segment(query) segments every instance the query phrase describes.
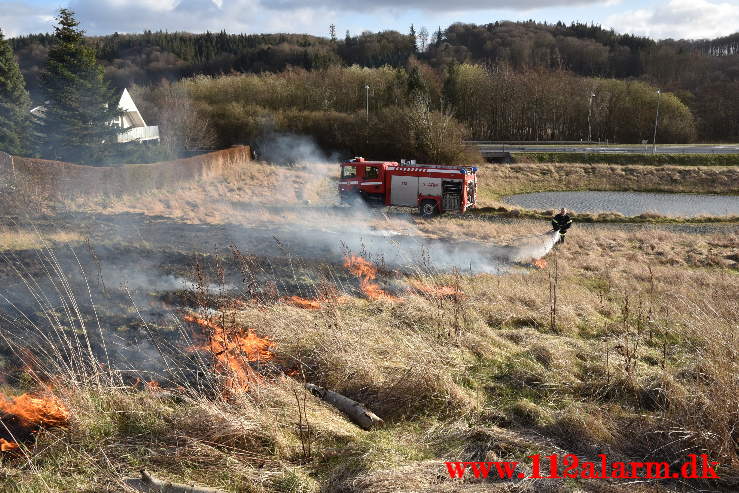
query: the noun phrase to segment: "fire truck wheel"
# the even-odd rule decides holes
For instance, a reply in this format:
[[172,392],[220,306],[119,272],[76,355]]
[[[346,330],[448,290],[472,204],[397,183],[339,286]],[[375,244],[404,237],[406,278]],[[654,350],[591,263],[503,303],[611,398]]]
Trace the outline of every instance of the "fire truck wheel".
[[432,217],[438,214],[438,209],[436,201],[427,199],[422,202],[420,206],[420,212],[421,216],[427,218]]

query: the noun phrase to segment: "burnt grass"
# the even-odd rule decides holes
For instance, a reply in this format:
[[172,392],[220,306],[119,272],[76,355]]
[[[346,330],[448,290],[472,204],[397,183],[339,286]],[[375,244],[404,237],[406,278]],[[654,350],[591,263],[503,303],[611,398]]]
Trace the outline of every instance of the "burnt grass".
[[[51,355],[33,349],[43,347],[49,338],[70,338],[80,347],[89,341],[96,358],[123,372],[125,384],[143,380],[156,380],[166,387],[187,384],[202,378],[197,359],[185,351],[202,332],[202,328],[182,320],[185,313],[236,309],[244,303],[273,304],[285,297],[317,298],[326,292],[323,285],[337,286],[343,291],[359,295],[357,279],[342,267],[341,257],[323,260],[327,253],[323,250],[293,252],[272,231],[256,230],[241,235],[237,247],[223,227],[180,223],[161,217],[127,214],[112,216],[72,214],[35,218],[32,224],[39,237],[54,231],[74,228],[85,232],[85,241],[72,245],[52,245],[42,248],[0,252],[0,280],[5,298],[0,301],[0,322],[6,327],[4,341],[0,339],[0,358],[6,381],[12,384],[23,383],[30,353],[37,368],[55,368]],[[7,227],[21,223],[19,218],[5,217],[0,223]],[[178,369],[175,375],[165,370],[167,361]],[[383,277],[393,278],[397,273],[382,269]],[[88,329],[83,337],[81,323]]]
[[[238,224],[192,224],[167,217],[128,213],[108,214],[64,213],[31,219],[0,219],[2,226],[35,228],[42,237],[61,230],[79,232],[81,240],[50,244],[48,249],[0,250],[0,286],[8,301],[0,302],[2,376],[17,391],[34,390],[28,370],[29,361],[53,378],[56,354],[40,350],[60,335],[86,344],[77,319],[84,319],[95,359],[120,370],[123,388],[68,397],[76,412],[72,429],[29,437],[27,444],[52,491],[68,491],[70,474],[90,491],[121,491],[118,481],[145,465],[170,480],[195,482],[232,491],[397,491],[409,480],[408,491],[455,491],[476,485],[452,483],[439,476],[442,460],[518,460],[534,453],[574,452],[587,458],[604,451],[619,459],[681,460],[686,450],[719,453],[725,458],[735,457],[727,434],[737,419],[730,378],[735,359],[721,314],[735,316],[730,280],[737,268],[724,259],[736,235],[736,227],[702,226],[697,231],[677,224],[652,230],[640,225],[578,226],[560,252],[560,309],[557,328],[549,326],[550,269],[502,276],[459,276],[464,298],[447,299],[408,295],[403,303],[363,300],[355,277],[343,267],[341,254],[298,239],[289,229],[245,226]],[[280,345],[274,365],[254,370],[270,376],[270,385],[235,402],[224,402],[203,352],[188,351],[204,330],[182,318],[192,311],[218,314],[226,324],[255,328]],[[307,398],[307,411],[300,415],[301,377],[364,402],[386,420],[386,429],[363,433],[318,399]],[[453,235],[459,243],[477,238],[493,241],[500,232],[520,230],[521,223],[445,216],[419,227],[466,233]],[[733,491],[731,468],[727,484],[648,484],[643,489],[604,482],[575,481],[588,491],[682,491],[695,487]],[[314,298],[325,294],[328,287],[355,297],[348,305],[301,311],[279,301],[286,296]],[[395,280],[404,276],[377,259],[381,287],[391,292]],[[306,454],[300,441],[302,430],[311,430],[314,449]],[[20,475],[27,474],[21,457],[10,457],[7,461]],[[158,394],[137,382],[155,380],[167,391]],[[113,466],[91,456],[102,451],[115,458]],[[197,398],[175,394],[181,385],[193,391]],[[23,493],[41,486],[29,475]],[[66,311],[72,297],[78,302],[79,314]],[[280,379],[282,372],[300,370],[298,377]],[[16,480],[9,476],[0,480],[0,487]],[[678,440],[664,431],[681,430]],[[68,279],[69,292],[58,276]]]

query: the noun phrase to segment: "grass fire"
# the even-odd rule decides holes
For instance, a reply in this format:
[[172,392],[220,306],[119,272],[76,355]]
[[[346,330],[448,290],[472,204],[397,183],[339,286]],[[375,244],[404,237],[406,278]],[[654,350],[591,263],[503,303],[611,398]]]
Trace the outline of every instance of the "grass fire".
[[2,429],[0,429],[0,451],[5,452],[14,451],[20,448],[19,442],[29,439],[32,435],[43,429],[68,425],[70,417],[70,412],[60,400],[52,395],[37,395],[25,394],[15,397],[4,396],[0,392],[0,422],[2,422]]
[[412,289],[420,293],[433,297],[447,297],[452,298],[461,296],[464,294],[459,287],[447,285],[434,285],[428,284],[423,281],[410,279],[409,283]]
[[369,261],[362,257],[350,255],[344,259],[344,267],[359,279],[359,284],[361,292],[368,298],[374,300],[382,298],[394,301],[400,301],[400,298],[390,295],[383,290],[376,281],[378,272],[376,266]]
[[[499,216],[495,204],[498,165],[478,165],[476,209],[423,217],[417,212],[338,203],[339,163],[278,165],[250,160],[242,148],[159,166],[153,182],[166,180],[165,170],[185,166],[192,180],[151,191],[122,190],[105,196],[55,196],[43,212],[2,218],[0,233],[0,490],[27,493],[39,491],[139,491],[170,483],[197,491],[251,492],[540,491],[551,489],[656,493],[694,490],[733,491],[739,471],[736,444],[739,304],[739,234],[735,223],[604,224],[575,221],[564,242],[549,221],[526,214]],[[686,454],[706,454],[719,463],[720,478],[687,484],[666,479],[630,484],[579,477],[552,486],[551,479],[473,481],[448,478],[444,462],[519,461],[533,454],[570,454],[589,461],[601,452],[618,461],[686,462]],[[282,193],[286,182],[304,188],[304,195]],[[582,170],[562,165],[557,172],[580,176]]]
[[205,330],[204,338],[206,339],[203,344],[189,347],[189,351],[205,350],[212,356],[215,362],[215,369],[226,376],[225,389],[231,392],[247,391],[250,385],[261,380],[259,373],[252,368],[252,364],[258,365],[272,360],[274,356],[272,349],[275,343],[268,339],[257,336],[252,329],[243,329],[239,327],[226,328],[211,319],[202,318],[194,315],[185,315],[185,320],[196,324]]
[[[319,2],[244,0],[93,1],[29,2],[0,2],[0,493],[739,493],[739,181],[739,0],[623,2],[605,1]],[[554,18],[559,15],[627,25],[631,32]],[[530,21],[498,20],[501,11],[518,17],[525,8]],[[486,15],[497,19],[483,25],[456,22]],[[656,31],[663,39],[650,39],[637,31]]]
[[294,295],[284,298],[284,302],[298,307],[311,310],[317,310],[321,309],[322,305],[320,300],[314,300],[302,298]]

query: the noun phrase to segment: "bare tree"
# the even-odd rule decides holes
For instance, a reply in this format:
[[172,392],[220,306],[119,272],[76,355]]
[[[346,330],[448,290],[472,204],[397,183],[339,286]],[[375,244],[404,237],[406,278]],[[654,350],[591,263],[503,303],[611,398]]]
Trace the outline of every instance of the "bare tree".
[[464,144],[466,136],[466,129],[454,117],[451,111],[447,108],[443,108],[439,111],[432,111],[427,97],[418,94],[415,101],[409,108],[407,114],[407,121],[408,129],[414,142],[416,156],[431,163],[452,163],[464,160],[467,150]]
[[424,26],[422,26],[418,34],[418,38],[420,46],[420,52],[425,52],[428,42],[429,38],[429,34],[428,29]]
[[216,143],[216,134],[209,120],[204,116],[199,114],[186,89],[177,83],[162,88],[161,98],[158,104],[160,109],[159,120],[161,142],[172,156],[180,155],[184,151],[192,151],[202,149],[208,149],[214,147]]

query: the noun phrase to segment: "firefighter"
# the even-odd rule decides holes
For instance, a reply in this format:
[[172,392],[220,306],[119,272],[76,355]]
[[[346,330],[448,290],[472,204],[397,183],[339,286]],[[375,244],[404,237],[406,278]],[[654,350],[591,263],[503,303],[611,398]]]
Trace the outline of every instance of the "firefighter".
[[559,231],[560,235],[559,243],[564,243],[565,237],[567,231],[571,226],[573,221],[567,212],[565,208],[562,208],[559,213],[554,216],[551,222],[554,231]]

